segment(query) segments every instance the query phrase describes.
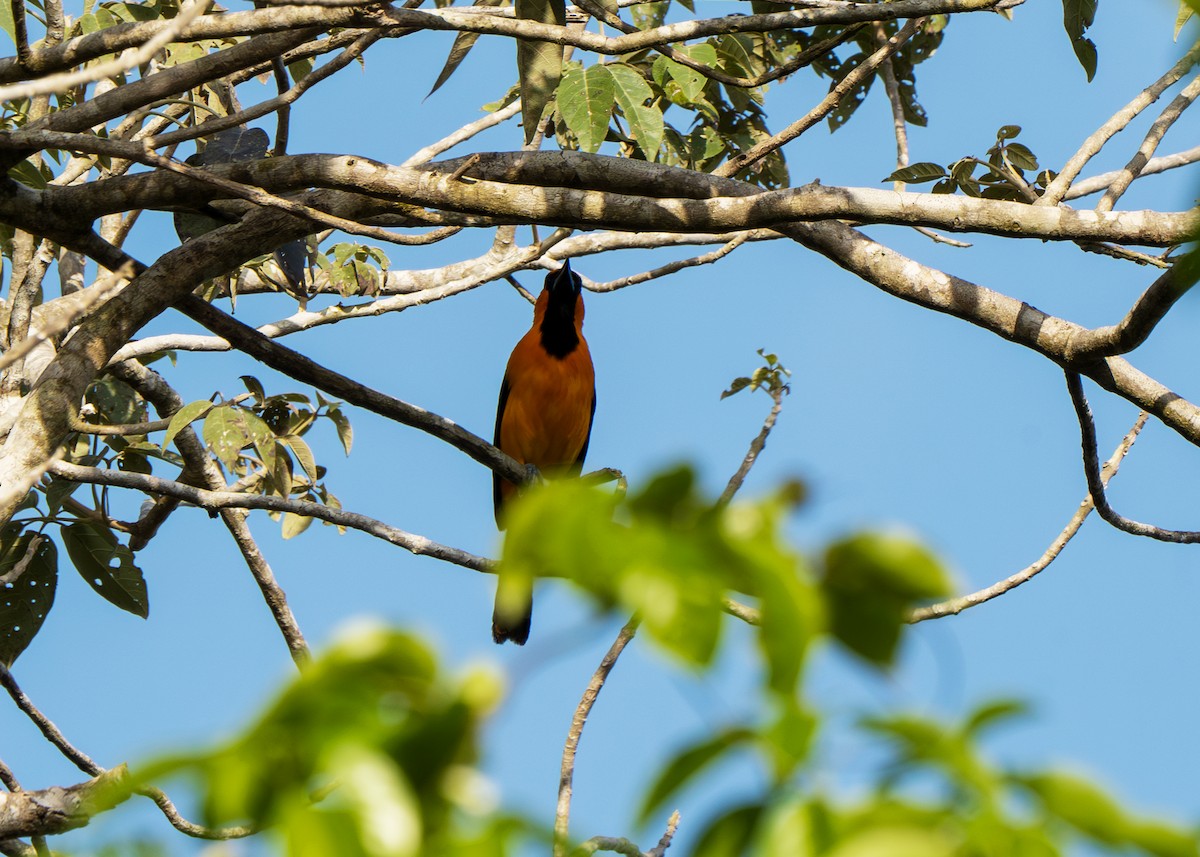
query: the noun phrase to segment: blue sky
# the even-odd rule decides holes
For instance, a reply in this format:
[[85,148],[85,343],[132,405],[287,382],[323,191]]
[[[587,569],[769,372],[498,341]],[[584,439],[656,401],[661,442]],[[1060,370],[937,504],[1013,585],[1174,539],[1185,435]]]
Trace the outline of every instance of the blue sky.
[[[812,498],[792,524],[796,542],[810,551],[858,527],[898,527],[917,533],[945,558],[965,592],[1009,575],[1040,556],[1085,495],[1077,430],[1060,371],[1042,358],[963,322],[900,303],[791,242],[741,247],[724,261],[611,294],[587,296],[587,334],[597,368],[599,402],[588,465],[619,467],[634,485],[670,462],[692,459],[714,493],[738,464],[770,403],[762,395],[717,400],[730,379],[755,367],[759,346],[775,351],[794,374],[792,396],[744,492],[758,494],[790,475],[807,480]],[[1193,822],[1200,817],[1200,751],[1193,736],[1200,703],[1192,665],[1200,643],[1200,553],[1119,534],[1093,518],[1047,573],[997,601],[914,629],[896,673],[883,679],[835,654],[820,657],[809,692],[844,724],[862,712],[900,707],[954,714],[995,695],[1027,698],[1036,714],[994,741],[999,757],[1032,765],[1061,762],[1096,776],[1134,807]],[[286,650],[225,531],[197,510],[183,510],[139,557],[151,590],[148,622],[117,611],[66,572],[47,625],[13,670],[29,694],[73,741],[106,766],[227,736],[292,669]],[[621,623],[619,617],[599,619],[560,585],[541,586],[530,645],[496,649],[489,640],[492,580],[319,525],[287,543],[259,512],[252,523],[310,641],[319,648],[350,620],[363,616],[415,627],[430,636],[451,665],[484,660],[509,674],[511,695],[494,722],[488,770],[507,803],[552,818],[562,740],[584,684]],[[1174,1],[1144,0],[1136,4],[1102,4],[1092,36],[1100,49],[1099,73],[1089,86],[1071,51],[1056,2],[1028,2],[1009,23],[994,14],[957,17],[939,54],[919,68],[918,87],[930,127],[910,130],[911,159],[945,162],[986,151],[1001,124],[1016,124],[1045,167],[1057,168],[1093,129],[1175,62],[1195,24],[1173,44]],[[290,338],[288,344],[346,374],[489,435],[504,359],[528,325],[529,307],[501,282],[443,302]],[[743,714],[755,678],[744,634],[733,627],[719,670],[704,679],[680,673],[640,640],[626,653],[597,705],[581,745],[572,831],[580,835],[630,833],[631,809],[658,762],[689,737]],[[353,152],[398,164],[420,146],[478,116],[477,104],[498,97],[513,69],[509,43],[484,38],[447,87],[423,101],[450,44],[448,34],[429,34],[376,44],[365,62],[309,92],[294,111],[291,152]],[[345,459],[329,425],[309,436],[344,507],[478,553],[496,553],[489,474],[476,463],[419,433],[352,410],[356,450]],[[1116,322],[1155,274],[1144,269],[1063,246],[975,237],[971,250],[948,248],[899,227],[869,227],[867,233],[925,262],[1086,325]],[[1169,526],[1200,528],[1196,491],[1200,453],[1152,421],[1112,485],[1111,499],[1125,514]],[[879,187],[895,158],[888,106],[876,90],[849,126],[833,135],[820,125],[786,149],[793,181]],[[1200,307],[1188,297],[1130,359],[1193,402],[1200,396],[1192,337]],[[29,788],[80,779],[11,706],[0,706],[0,754]],[[240,392],[237,375],[255,373],[273,393],[298,386],[239,356],[182,354],[170,377],[188,400]],[[169,839],[173,833],[152,809],[126,807],[62,841],[81,850],[134,832]],[[1121,205],[1176,210],[1192,206],[1198,186],[1182,171],[1137,182]],[[835,731],[822,750],[830,782],[854,786],[874,758]],[[582,260],[575,267],[597,281],[637,272],[688,252],[626,253]],[[821,82],[803,73],[769,94],[773,128],[819,99]],[[469,235],[430,249],[391,249],[393,267],[428,267],[471,255],[484,239]],[[1137,415],[1132,407],[1089,388],[1106,457]],[[756,785],[752,774],[737,768],[715,789],[683,798],[684,827],[715,802]],[[174,246],[167,215],[144,217],[130,247],[147,260]],[[1157,106],[1098,157],[1085,175],[1122,166],[1137,146]],[[293,311],[283,296],[239,303],[240,318],[265,321]],[[518,148],[520,131],[510,124],[457,151]],[[1199,123],[1188,116],[1167,135],[1161,154],[1194,146]],[[192,329],[180,316],[157,320],[147,334]],[[732,5],[699,2],[700,15],[720,14]]]

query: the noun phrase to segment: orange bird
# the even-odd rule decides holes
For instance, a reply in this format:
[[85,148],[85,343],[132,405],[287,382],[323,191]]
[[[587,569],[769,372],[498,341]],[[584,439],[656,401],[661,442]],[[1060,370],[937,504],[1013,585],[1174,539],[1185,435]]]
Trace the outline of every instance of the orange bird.
[[[519,462],[534,466],[544,475],[579,475],[587,452],[596,403],[594,370],[589,350],[582,333],[584,314],[580,277],[571,271],[569,262],[546,276],[544,288],[536,301],[532,327],[515,346],[508,361],[499,396],[494,444]],[[529,638],[532,610],[532,592],[528,585],[500,576],[498,583],[492,630],[496,644],[510,640],[522,646]],[[493,473],[494,508],[498,527],[504,529],[503,512],[505,503],[517,490],[517,485]]]

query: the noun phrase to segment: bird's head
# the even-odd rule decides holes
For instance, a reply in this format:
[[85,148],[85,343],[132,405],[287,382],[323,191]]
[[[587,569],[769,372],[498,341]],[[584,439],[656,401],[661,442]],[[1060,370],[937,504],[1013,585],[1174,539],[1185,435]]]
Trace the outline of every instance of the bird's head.
[[543,292],[538,301],[538,307],[535,311],[535,323],[539,323],[543,344],[552,355],[561,356],[571,352],[578,344],[583,320],[583,303],[581,299],[582,282],[580,277],[572,271],[568,260],[561,268],[547,275]]

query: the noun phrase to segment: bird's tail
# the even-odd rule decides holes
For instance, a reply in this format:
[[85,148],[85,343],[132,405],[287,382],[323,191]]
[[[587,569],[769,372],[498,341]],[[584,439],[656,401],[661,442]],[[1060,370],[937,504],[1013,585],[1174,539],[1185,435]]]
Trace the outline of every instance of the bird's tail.
[[518,645],[524,645],[529,637],[533,608],[532,581],[528,579],[515,579],[509,575],[501,575],[498,580],[496,597],[492,623],[492,634],[494,642],[498,645],[510,640]]

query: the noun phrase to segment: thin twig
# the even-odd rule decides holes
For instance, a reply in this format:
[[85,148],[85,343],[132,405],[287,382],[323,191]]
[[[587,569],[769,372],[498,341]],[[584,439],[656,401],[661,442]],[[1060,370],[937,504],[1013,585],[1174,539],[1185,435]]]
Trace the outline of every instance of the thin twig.
[[[93,777],[103,776],[108,770],[99,765],[86,754],[70,743],[54,723],[38,709],[20,687],[6,666],[0,663],[0,683],[18,707],[53,746],[79,769]],[[217,829],[208,828],[188,822],[178,811],[171,800],[158,788],[144,788],[136,790],[138,794],[149,797],[157,804],[174,827],[188,835],[205,839],[225,839],[240,838],[256,832],[248,827]]]
[[127,471],[88,467],[60,461],[51,469],[55,475],[72,481],[133,489],[149,494],[173,497],[204,509],[214,510],[233,509],[257,509],[291,513],[321,520],[363,532],[419,555],[428,556],[477,571],[490,573],[494,570],[491,560],[431,540],[405,531],[364,515],[305,500],[224,490],[208,490],[154,476]]
[[1113,526],[1125,532],[1166,542],[1188,544],[1200,542],[1200,532],[1167,529],[1129,519],[1116,512],[1108,502],[1098,460],[1095,426],[1090,409],[1083,391],[1080,373],[1067,369],[1065,373],[1068,390],[1080,425],[1082,454],[1087,484],[1096,510],[1100,517]]
[[841,100],[870,76],[924,25],[926,18],[914,18],[842,80],[814,107],[806,115],[771,137],[732,157],[712,172],[718,177],[731,177],[795,139],[824,118],[837,107]]
[[0,780],[10,792],[16,792],[21,791],[21,785],[10,767],[0,759]]
[[442,139],[422,148],[405,160],[401,165],[408,167],[421,165],[459,144],[474,137],[483,131],[501,124],[519,113],[521,106],[520,98],[515,101],[468,124]]
[[1077,152],[1071,157],[1048,187],[1043,195],[1034,205],[1053,206],[1062,201],[1071,184],[1091,158],[1095,156],[1112,137],[1126,127],[1144,110],[1158,99],[1165,90],[1180,80],[1200,59],[1200,42],[1197,42],[1169,71],[1122,108],[1084,141]]
[[[896,164],[897,170],[907,167],[910,163],[907,132],[907,122],[904,112],[904,107],[893,63],[893,57],[889,57],[879,68],[880,75],[883,80],[892,115],[893,128],[897,151]],[[886,31],[882,23],[876,22],[873,26],[877,45],[883,47],[887,41]],[[902,181],[894,181],[893,188],[898,192],[904,192],[906,184]]]
[[192,128],[158,135],[147,140],[154,149],[200,137],[205,137],[246,123],[276,111],[283,106],[295,102],[305,91],[345,67],[362,55],[368,47],[386,35],[385,30],[371,30],[363,34],[337,56],[324,65],[314,69],[284,93],[273,98],[227,116],[208,120]]
[[1079,332],[1068,344],[1065,357],[1073,363],[1084,363],[1098,358],[1127,353],[1142,344],[1171,309],[1200,279],[1200,250],[1193,250],[1182,257],[1149,286],[1119,323]]
[[[1140,170],[1139,178],[1190,165],[1200,160],[1200,145],[1189,149],[1168,155],[1153,158]],[[1122,175],[1124,171],[1112,171],[1093,176],[1074,183],[1064,196],[1064,200],[1070,200],[1102,191],[1108,187]]]
[[656,846],[647,853],[647,857],[663,857],[666,851],[669,847],[678,828],[680,820],[680,814],[678,810],[674,810],[669,818],[666,829]]
[[616,290],[666,276],[687,268],[713,263],[723,258],[747,240],[747,235],[743,233],[737,235],[722,247],[708,253],[670,263],[648,271],[606,282],[594,282],[588,284],[589,290],[595,292],[607,292]]
[[22,359],[41,344],[54,340],[73,325],[84,315],[100,303],[113,296],[130,281],[134,273],[131,267],[127,266],[99,281],[86,292],[86,297],[76,302],[72,307],[70,312],[56,316],[44,326],[34,330],[14,346],[0,355],[0,371]]
[[[1078,531],[1094,507],[1090,493],[1080,503],[1071,519],[1042,555],[1036,561],[1020,571],[988,587],[969,594],[915,609],[909,615],[905,621],[911,624],[956,614],[1000,596],[1023,584],[1042,571],[1052,563]],[[1107,461],[1104,466],[1101,478],[1105,486],[1117,472],[1124,457],[1128,453],[1148,418],[1147,412],[1143,411]]]
[[1170,128],[1194,102],[1200,94],[1200,76],[1197,76],[1180,94],[1167,105],[1152,125],[1135,155],[1108,188],[1096,206],[1096,210],[1104,212],[1111,211],[1117,201],[1140,174],[1153,155],[1162,139]]
[[765,420],[759,433],[752,441],[745,457],[737,470],[730,479],[717,501],[717,506],[726,506],[741,487],[755,462],[765,447],[767,439],[776,422],[783,405],[783,397],[787,392],[786,386],[781,386],[774,389],[767,390],[774,403]]
[[573,715],[563,752],[554,830],[554,857],[565,857],[568,839],[570,810],[575,759],[580,739],[589,714],[598,696],[622,651],[636,634],[640,619],[635,616],[626,623],[596,669]]
[[[69,90],[77,86],[115,76],[145,63],[167,45],[171,43],[184,28],[207,11],[213,0],[192,0],[158,32],[137,49],[123,52],[110,60],[85,67],[77,71],[52,74],[26,82],[0,87],[0,102],[14,100]],[[19,4],[24,12],[22,0],[13,0],[14,8]]]
[[90,423],[78,416],[72,416],[69,423],[71,431],[104,436],[119,436],[144,435],[165,430],[169,427],[170,419],[163,419],[147,422],[131,424],[117,424],[111,425]]

